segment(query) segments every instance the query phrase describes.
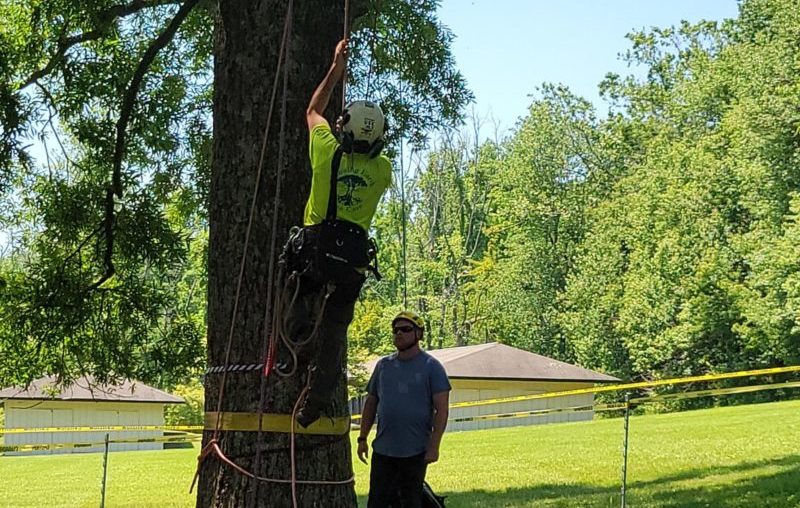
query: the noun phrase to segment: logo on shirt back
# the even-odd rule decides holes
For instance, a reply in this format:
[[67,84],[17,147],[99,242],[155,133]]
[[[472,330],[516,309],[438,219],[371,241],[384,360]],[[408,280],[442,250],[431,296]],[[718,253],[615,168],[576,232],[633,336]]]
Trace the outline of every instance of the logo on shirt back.
[[[364,178],[356,174],[348,174],[337,177],[337,204],[350,208],[356,209],[360,207],[363,201],[363,199],[357,195],[358,189],[367,187],[369,184]],[[339,192],[343,186],[346,189],[344,195]]]

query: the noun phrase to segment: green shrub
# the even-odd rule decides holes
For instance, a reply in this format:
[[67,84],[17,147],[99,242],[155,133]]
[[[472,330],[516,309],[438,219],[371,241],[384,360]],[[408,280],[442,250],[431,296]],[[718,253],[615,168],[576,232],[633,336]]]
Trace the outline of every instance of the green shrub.
[[172,391],[173,394],[181,397],[185,400],[185,404],[178,404],[168,405],[165,411],[165,425],[202,425],[204,412],[204,390],[200,380],[193,380],[188,383],[177,385]]

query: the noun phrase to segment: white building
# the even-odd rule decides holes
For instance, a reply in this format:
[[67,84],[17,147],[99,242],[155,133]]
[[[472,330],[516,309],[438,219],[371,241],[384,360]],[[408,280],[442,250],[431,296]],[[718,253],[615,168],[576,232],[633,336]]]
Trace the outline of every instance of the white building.
[[[184,403],[183,399],[136,381],[126,381],[114,386],[100,385],[91,378],[82,377],[69,386],[59,390],[55,388],[54,378],[46,377],[35,381],[27,389],[11,388],[0,390],[0,401],[5,407],[5,430],[77,427],[138,426],[164,426],[164,404]],[[162,430],[118,430],[86,431],[77,429],[73,431],[46,432],[42,431],[4,433],[4,446],[36,445],[37,450],[20,452],[10,451],[6,455],[21,454],[49,454],[95,452],[104,450],[103,442],[107,432],[110,440],[136,440],[162,438]],[[110,450],[115,451],[163,449],[163,442],[126,442],[110,444]]]
[[[457,420],[484,415],[491,415],[559,408],[569,408],[591,406],[595,400],[592,393],[464,407],[458,407],[459,403],[591,388],[596,384],[619,382],[617,378],[499,343],[488,343],[479,345],[448,348],[427,351],[443,365],[453,387],[449,397],[451,406],[447,431],[467,430],[587,420],[592,420],[594,412],[590,410],[551,413],[511,418],[477,419],[470,421]],[[377,363],[377,358],[364,365],[370,375]]]

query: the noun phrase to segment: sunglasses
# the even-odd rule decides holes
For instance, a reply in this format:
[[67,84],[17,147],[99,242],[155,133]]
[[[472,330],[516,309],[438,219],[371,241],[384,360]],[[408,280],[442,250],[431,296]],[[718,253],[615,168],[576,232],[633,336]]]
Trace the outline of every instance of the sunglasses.
[[399,332],[407,333],[412,331],[414,328],[411,326],[405,325],[407,326],[403,326],[393,327],[392,330],[395,335]]

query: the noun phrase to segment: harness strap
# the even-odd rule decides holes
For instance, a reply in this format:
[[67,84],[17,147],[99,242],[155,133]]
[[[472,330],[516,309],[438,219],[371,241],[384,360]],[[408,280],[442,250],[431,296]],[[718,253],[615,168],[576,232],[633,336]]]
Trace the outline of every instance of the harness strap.
[[369,245],[369,249],[368,256],[372,263],[367,266],[367,270],[371,272],[377,281],[380,282],[382,278],[382,276],[379,270],[378,261],[378,249],[377,244],[374,238],[369,238],[368,241]]
[[336,220],[337,212],[337,195],[338,173],[343,154],[343,150],[340,144],[335,151],[331,165],[331,171],[330,188],[326,216],[326,220],[331,222]]

